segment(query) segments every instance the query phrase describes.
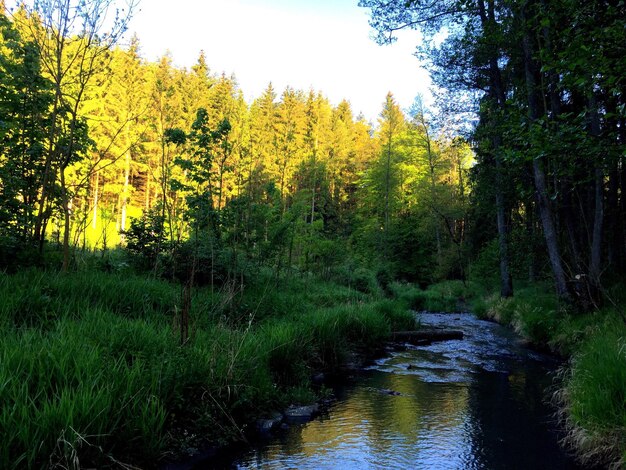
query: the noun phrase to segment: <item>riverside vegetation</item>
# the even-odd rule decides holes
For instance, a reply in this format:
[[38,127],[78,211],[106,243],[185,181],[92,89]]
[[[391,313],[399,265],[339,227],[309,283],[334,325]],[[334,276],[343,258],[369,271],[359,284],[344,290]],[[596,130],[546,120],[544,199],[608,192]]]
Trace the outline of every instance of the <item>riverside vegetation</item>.
[[375,282],[372,291],[333,283],[309,276],[277,279],[261,271],[245,289],[235,292],[226,287],[213,291],[208,287],[193,290],[188,335],[181,344],[180,322],[181,287],[170,282],[128,272],[106,273],[93,267],[64,275],[35,269],[0,277],[1,312],[0,317],[0,398],[3,404],[0,426],[4,431],[0,449],[1,468],[90,466],[120,467],[121,462],[152,465],[167,452],[182,454],[199,446],[222,444],[247,438],[246,426],[263,414],[290,404],[313,402],[317,396],[311,387],[311,373],[339,366],[350,351],[377,348],[393,329],[413,328],[414,319],[403,300],[383,298]]

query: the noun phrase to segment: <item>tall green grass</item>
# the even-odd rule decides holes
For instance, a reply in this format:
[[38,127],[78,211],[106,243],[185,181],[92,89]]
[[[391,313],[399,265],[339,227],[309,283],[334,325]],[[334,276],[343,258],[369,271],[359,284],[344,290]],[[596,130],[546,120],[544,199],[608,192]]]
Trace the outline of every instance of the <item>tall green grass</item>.
[[306,277],[278,281],[265,277],[244,288],[194,289],[188,339],[182,346],[177,324],[181,309],[181,286],[136,275],[109,274],[92,271],[60,275],[33,270],[12,275],[0,275],[0,435],[0,468],[42,468],[55,465],[71,469],[79,466],[108,467],[116,460],[153,466],[165,450],[198,444],[189,441],[191,435],[220,442],[240,437],[244,424],[260,414],[297,400],[312,399],[310,377],[313,370],[339,366],[352,349],[373,349],[394,329],[410,329],[415,319],[401,300],[382,300],[376,295]]
[[131,318],[162,317],[172,313],[180,297],[180,288],[168,283],[132,274],[109,274],[96,271],[63,274],[32,270],[20,272],[14,275],[0,274],[0,297],[3,301],[0,307],[0,317],[3,321],[26,327],[40,327],[51,321],[67,316],[78,318],[84,312],[92,308],[98,308]]
[[397,283],[391,283],[389,289],[394,297],[406,303],[410,309],[417,310],[435,312],[460,312],[467,311],[469,307],[468,303],[479,297],[483,292],[483,288],[476,283],[472,282],[465,282],[458,281],[446,281],[429,286],[426,290],[422,290],[418,287],[411,284]]
[[[133,325],[137,320],[127,320],[99,311],[86,312],[81,321],[66,319],[60,321],[49,331],[26,330],[14,332],[4,331],[0,341],[0,401],[3,405],[0,415],[0,433],[3,437],[0,449],[0,468],[42,467],[72,460],[71,451],[80,454],[85,463],[97,464],[107,461],[107,452],[100,452],[100,445],[125,453],[131,449],[139,449],[139,457],[155,457],[160,449],[164,422],[166,417],[164,396],[155,385],[160,383],[168,363],[162,360],[169,346],[167,337],[146,325]],[[148,330],[143,334],[151,339],[145,343],[151,346],[150,351],[126,349],[121,355],[114,343],[109,345],[108,340],[115,338],[118,343],[133,336],[128,331],[144,331],[144,326]],[[109,332],[102,331],[105,324]]]
[[620,468],[626,465],[626,327],[623,322],[612,320],[596,327],[573,356],[571,367],[567,373],[561,389],[556,395],[564,409],[568,428],[568,442],[576,448],[586,463],[612,463]]

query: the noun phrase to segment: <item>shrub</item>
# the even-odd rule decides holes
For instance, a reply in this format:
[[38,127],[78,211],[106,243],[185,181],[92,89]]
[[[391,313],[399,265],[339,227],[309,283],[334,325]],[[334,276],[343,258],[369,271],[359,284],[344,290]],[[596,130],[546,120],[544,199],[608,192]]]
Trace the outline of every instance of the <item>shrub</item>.
[[351,286],[358,291],[363,293],[372,294],[376,295],[380,293],[380,287],[378,284],[376,277],[374,273],[368,269],[364,268],[356,268],[352,274],[351,282]]
[[393,297],[403,302],[408,309],[415,310],[423,310],[426,302],[427,293],[416,286],[411,284],[394,282],[389,287]]
[[0,235],[0,270],[5,272],[14,273],[21,268],[41,265],[43,260],[36,245],[30,241],[10,235]]
[[164,227],[165,223],[164,217],[159,213],[159,209],[157,208],[144,212],[140,218],[131,220],[130,228],[123,234],[126,242],[126,248],[130,256],[130,261],[141,271],[148,271],[156,268],[159,256],[166,251],[166,243]]

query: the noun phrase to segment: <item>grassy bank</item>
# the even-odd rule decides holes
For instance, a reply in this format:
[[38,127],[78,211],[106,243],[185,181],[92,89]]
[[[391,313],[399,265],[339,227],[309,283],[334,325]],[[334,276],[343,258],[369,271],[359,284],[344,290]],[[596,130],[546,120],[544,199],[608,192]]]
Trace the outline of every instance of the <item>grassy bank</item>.
[[484,294],[485,290],[479,283],[454,280],[441,282],[433,285],[424,290],[412,284],[396,283],[391,284],[390,288],[394,297],[403,301],[409,305],[411,309],[418,311],[441,312],[467,312],[473,302]]
[[296,277],[278,282],[265,275],[244,289],[194,289],[192,297],[188,339],[181,345],[180,320],[184,304],[180,286],[131,274],[109,274],[91,270],[62,276],[34,270],[11,275],[0,275],[0,415],[0,468],[12,468],[60,466],[64,468],[118,466],[117,462],[152,465],[168,453],[211,442],[224,443],[242,437],[246,424],[261,414],[284,405],[316,399],[310,387],[311,371],[335,367],[354,349],[372,347],[384,340],[392,329],[412,327],[413,319],[403,300],[390,300],[312,278]]
[[588,313],[573,313],[557,303],[550,285],[534,285],[516,290],[515,297],[502,300],[497,293],[477,298],[473,303],[473,311],[480,317],[492,319],[511,326],[521,335],[537,346],[546,347],[570,359],[562,374],[562,380],[554,397],[568,430],[567,442],[577,453],[583,462],[590,464],[602,463],[621,468],[626,466],[626,325],[623,314],[619,309],[626,304],[622,285],[618,285],[608,293],[613,302],[612,306]]

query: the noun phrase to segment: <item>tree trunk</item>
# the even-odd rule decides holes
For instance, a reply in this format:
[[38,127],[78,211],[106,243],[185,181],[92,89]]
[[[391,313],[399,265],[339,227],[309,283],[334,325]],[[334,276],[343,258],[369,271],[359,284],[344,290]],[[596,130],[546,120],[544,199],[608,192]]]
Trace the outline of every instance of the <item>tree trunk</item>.
[[151,177],[149,169],[148,171],[147,169],[146,174],[144,190],[145,206],[145,210],[149,210],[151,205],[150,190],[151,192]]
[[[598,155],[594,160],[595,164],[594,173],[594,219],[591,246],[589,274],[592,282],[597,288],[600,284],[602,251],[602,242],[604,211],[604,172],[601,164],[602,160]],[[591,136],[599,138],[601,132],[596,99],[592,91],[589,98]]]
[[537,157],[533,162],[533,170],[536,189],[540,216],[550,261],[555,280],[555,285],[558,297],[569,302],[570,296],[568,292],[566,278],[559,253],[558,240],[549,199],[547,195],[547,189],[545,179],[545,175],[540,161]]
[[[494,148],[495,169],[496,175],[495,187],[496,211],[500,264],[501,297],[507,298],[513,295],[512,279],[510,275],[506,217],[502,177],[502,158],[500,152],[500,136],[495,134],[491,137]],[[500,110],[504,109],[506,101],[498,60],[498,50],[492,50],[489,59],[489,76],[490,86],[489,95]],[[480,0],[478,4],[482,27],[489,30],[495,23],[494,5],[493,0],[488,0],[486,10],[484,0]],[[488,116],[491,126],[496,117]]]
[[93,209],[92,228],[95,230],[97,227],[98,214],[99,200],[99,184],[100,176],[98,170],[94,174],[95,179],[94,188],[93,205]]
[[533,206],[532,202],[530,201],[525,204],[526,235],[529,241],[528,245],[530,247],[528,255],[528,281],[533,284],[536,280],[537,274],[536,257],[534,248],[535,232],[535,222]]
[[120,229],[122,232],[126,230],[127,210],[128,201],[129,197],[129,183],[130,175],[131,155],[131,151],[132,150],[128,149],[125,156],[124,177],[123,192],[122,190],[121,210]]
[[[567,287],[566,278],[561,259],[557,234],[555,226],[553,213],[549,198],[542,156],[538,156],[533,159],[533,173],[537,194],[539,211],[550,261],[555,280],[556,291],[559,298],[567,301],[571,300]],[[529,116],[532,124],[536,122],[540,116],[540,110],[537,92],[536,67],[533,61],[530,33],[525,16],[525,10],[528,6],[528,2],[522,8],[522,20],[526,26],[522,43],[523,47],[524,65]]]
[[70,234],[70,216],[69,197],[66,184],[65,175],[65,168],[61,168],[60,173],[61,192],[62,202],[62,207],[64,218],[63,247],[63,254],[62,271],[67,272],[69,268],[70,256],[69,244]]
[[[496,203],[497,221],[498,239],[500,258],[501,297],[506,298],[513,296],[512,277],[509,270],[509,264],[508,241],[507,236],[508,232],[506,220],[506,216],[503,192],[502,191],[503,184],[502,179],[502,166],[499,154],[499,145],[496,143],[495,147],[496,154],[495,158],[496,164]],[[496,142],[500,139],[495,139]]]
[[391,174],[390,176],[391,166],[392,140],[393,137],[390,130],[387,146],[387,159],[386,163],[385,184],[385,198],[384,221],[384,231],[386,237],[388,234],[390,215],[390,196]]
[[[580,274],[584,272],[582,263],[579,239],[574,223],[574,219],[572,195],[570,190],[565,190],[563,196],[562,215],[569,243],[573,264],[572,268],[576,274]],[[571,188],[571,185],[567,183],[563,186]]]
[[608,264],[619,269],[620,249],[619,232],[619,216],[618,205],[619,177],[617,164],[617,160],[613,165],[609,172],[609,177],[607,195],[607,211],[608,215],[607,220],[609,223],[608,231],[609,235],[609,242],[607,246]]

